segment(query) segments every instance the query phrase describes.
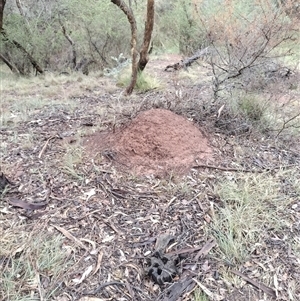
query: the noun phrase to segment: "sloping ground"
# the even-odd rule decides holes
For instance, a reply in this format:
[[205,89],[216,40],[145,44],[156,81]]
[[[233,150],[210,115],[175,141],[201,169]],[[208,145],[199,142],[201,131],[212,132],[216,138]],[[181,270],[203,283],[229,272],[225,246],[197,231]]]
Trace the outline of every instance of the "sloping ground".
[[[209,300],[276,300],[296,300],[300,294],[300,227],[299,154],[288,141],[271,139],[254,135],[226,135],[204,120],[201,131],[192,123],[166,109],[169,95],[162,92],[134,95],[130,98],[120,97],[120,90],[105,90],[105,85],[85,88],[85,79],[81,80],[83,95],[69,99],[61,97],[77,87],[79,81],[62,80],[56,97],[49,102],[32,94],[22,95],[20,90],[10,91],[1,112],[7,114],[1,125],[1,170],[13,184],[2,193],[0,201],[0,267],[1,271],[0,292],[2,300],[88,300],[94,297],[101,300],[196,300],[194,289],[201,288]],[[231,213],[239,213],[234,233],[228,231]],[[203,87],[186,87],[186,93],[191,92],[197,102]],[[40,210],[25,209],[24,203],[46,203]],[[158,165],[176,171],[157,176],[154,172]],[[209,168],[192,161],[201,158],[218,168]],[[156,277],[165,270],[174,273],[172,279]],[[175,168],[184,166],[195,166],[184,170],[186,175],[178,175]],[[249,237],[240,250],[234,247],[242,237]],[[242,191],[242,195],[224,194],[226,186],[232,191]],[[254,230],[246,227],[257,217],[259,222]],[[148,111],[157,104],[161,102],[161,109]],[[242,200],[247,197],[251,202],[243,207]],[[147,140],[137,139],[138,135],[149,135]],[[143,175],[132,174],[132,170],[143,173]],[[141,106],[147,96],[147,106]],[[161,255],[164,266],[159,262]],[[176,264],[175,272],[171,263]],[[226,211],[229,205],[232,211]]]

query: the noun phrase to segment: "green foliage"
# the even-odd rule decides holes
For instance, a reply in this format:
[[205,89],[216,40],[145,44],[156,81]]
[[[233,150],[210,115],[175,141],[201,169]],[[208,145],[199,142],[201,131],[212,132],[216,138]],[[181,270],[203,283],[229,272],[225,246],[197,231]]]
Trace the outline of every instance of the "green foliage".
[[[22,3],[25,16],[21,16],[20,12],[13,3],[8,3],[4,15],[4,27],[10,39],[18,42],[35,58],[42,68],[54,71],[66,70],[72,67],[72,47],[62,32],[61,24],[65,27],[67,33],[74,42],[78,62],[83,58],[94,62],[93,67],[104,69],[113,65],[112,57],[118,57],[122,52],[127,57],[131,56],[130,49],[130,26],[125,15],[117,6],[106,0],[93,1],[73,0],[54,0],[45,4],[39,1],[30,0]],[[261,28],[270,11],[275,12],[278,7],[274,1],[255,2],[231,0],[205,0],[193,2],[186,0],[156,0],[155,23],[153,37],[154,51],[158,52],[162,50],[190,54],[199,49],[207,46],[212,42],[222,46],[224,42],[229,41],[242,34],[253,20],[261,20],[257,28]],[[23,53],[10,43],[2,41],[3,47],[3,54],[25,74],[31,73],[33,69],[30,63]],[[138,47],[142,43],[142,39],[146,10],[146,0],[131,5],[136,18],[138,29]],[[289,22],[287,17],[282,21]],[[248,29],[253,31],[253,27]]]
[[239,101],[239,107],[241,111],[245,116],[251,120],[256,121],[257,121],[261,120],[265,112],[265,108],[263,103],[257,98],[253,97],[249,96],[251,97],[245,97]]
[[252,94],[240,93],[236,103],[232,102],[231,104],[234,111],[239,114],[243,116],[246,119],[252,122],[263,122],[264,118],[267,114],[270,107],[269,103],[260,96],[256,94]]
[[[137,81],[135,87],[136,90],[142,92],[147,92],[147,91],[159,88],[159,84],[157,80],[154,78],[148,75],[144,72],[140,73],[139,73],[137,77]],[[118,81],[118,85],[122,87],[125,87],[129,85],[131,79],[131,75],[129,73],[127,69],[126,71],[120,74],[119,77]]]
[[194,296],[194,300],[197,301],[209,301],[209,299],[207,295],[199,289],[198,288],[195,292]]
[[240,175],[235,179],[230,179],[221,183],[216,189],[223,204],[218,211],[219,212],[214,222],[213,233],[218,242],[219,247],[226,261],[230,263],[243,263],[250,255],[256,241],[263,237],[268,228],[279,229],[284,226],[279,218],[278,212],[283,212],[290,201],[281,197],[279,191],[280,181],[268,174],[260,174],[255,176],[253,175]]
[[[47,277],[50,281],[49,285],[53,285],[53,290],[49,292],[48,298],[54,293],[57,282],[63,271],[70,266],[70,261],[68,261],[66,253],[62,250],[63,236],[50,236],[43,233],[35,233],[34,237],[30,235],[30,237],[20,236],[20,234],[15,234],[12,236],[2,237],[0,254],[3,258],[10,257],[9,260],[10,264],[5,266],[2,272],[1,283],[1,294],[4,294],[6,300],[18,301],[21,300],[37,300],[37,296],[33,296],[31,291],[37,289],[40,284],[39,282],[42,277]],[[11,256],[12,251],[15,255]]]
[[154,44],[158,47],[176,49],[176,52],[188,54],[200,48],[205,42],[205,33],[199,19],[195,18],[194,8],[189,0],[184,0],[182,1],[177,1],[157,2],[156,21],[154,35]]
[[[65,27],[66,33],[70,36],[74,43],[77,54],[77,61],[84,57],[97,63],[101,66],[106,65],[110,63],[110,56],[117,56],[122,52],[129,53],[130,29],[126,16],[115,6],[108,1],[103,0],[95,2],[91,1],[88,2],[76,0],[65,0],[61,1],[54,1],[50,4],[51,8],[43,9],[40,2],[34,1],[24,5],[24,9],[26,17],[21,16],[16,7],[11,7],[5,11],[4,20],[4,27],[10,40],[14,40],[21,44],[32,57],[44,68],[52,70],[64,70],[70,67],[72,52],[71,46],[63,34],[61,24]],[[3,54],[22,71],[29,74],[32,69],[30,62],[25,58],[23,53],[10,43],[4,43]]]

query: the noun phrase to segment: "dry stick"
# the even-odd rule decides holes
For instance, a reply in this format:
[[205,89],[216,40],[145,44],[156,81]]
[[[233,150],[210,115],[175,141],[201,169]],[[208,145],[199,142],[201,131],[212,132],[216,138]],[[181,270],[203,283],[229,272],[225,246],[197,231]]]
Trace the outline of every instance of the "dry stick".
[[[287,120],[285,121],[284,122],[281,129],[279,131],[276,136],[276,138],[286,129],[288,128],[287,124],[295,119],[300,116],[300,112],[298,113]],[[288,127],[290,127],[294,126],[292,125],[290,126]]]
[[222,296],[216,295],[218,294],[212,292],[198,280],[196,278],[192,278],[193,281],[197,283],[197,284],[205,294],[209,296],[212,300],[221,300],[220,297]]
[[89,249],[78,239],[74,236],[67,230],[59,226],[53,224],[52,226],[58,230],[60,232],[66,237],[70,240],[74,242],[77,246],[79,246],[89,252]]
[[86,292],[85,295],[94,295],[98,293],[103,289],[108,286],[118,285],[123,286],[125,286],[125,284],[121,282],[115,281],[111,281],[113,282],[108,282],[101,285],[93,291],[89,292]]
[[11,62],[5,57],[0,53],[0,60],[1,58],[3,62],[9,67],[12,72],[18,74],[22,74],[22,72],[20,72],[20,70]]
[[273,171],[277,169],[283,168],[287,168],[295,166],[295,164],[292,164],[283,166],[279,166],[272,168],[264,168],[260,170],[241,169],[239,168],[230,168],[218,166],[210,165],[200,164],[198,165],[192,166],[192,168],[208,168],[220,170],[225,171],[243,172],[256,173],[261,173],[267,171]]
[[41,278],[39,273],[37,271],[36,274],[37,272],[36,277],[37,283],[39,295],[40,295],[40,301],[44,301],[45,300],[44,297],[42,290]]
[[268,294],[273,297],[276,297],[276,291],[271,288],[267,286],[262,283],[260,283],[252,279],[240,272],[239,271],[231,270],[231,272],[238,276],[239,276],[249,283],[257,288],[262,290],[267,294]]
[[92,275],[95,275],[98,271],[100,268],[102,261],[103,255],[103,251],[101,250],[98,255],[96,268],[95,269]]
[[11,199],[8,199],[8,203],[13,206],[16,207],[28,210],[38,210],[43,209],[48,205],[48,201],[33,203],[29,203],[20,199],[13,198],[9,198]]
[[39,160],[41,158],[46,149],[46,148],[49,143],[49,141],[57,137],[53,136],[49,138],[44,145],[38,156]]

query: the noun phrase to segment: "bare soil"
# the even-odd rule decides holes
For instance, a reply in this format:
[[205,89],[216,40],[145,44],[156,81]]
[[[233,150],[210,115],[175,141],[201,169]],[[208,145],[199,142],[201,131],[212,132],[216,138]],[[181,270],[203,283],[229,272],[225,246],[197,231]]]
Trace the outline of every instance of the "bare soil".
[[123,169],[138,175],[142,175],[150,174],[159,175],[174,172],[177,174],[187,173],[196,160],[201,162],[212,158],[212,152],[207,139],[197,126],[185,118],[165,109],[153,109],[142,112],[125,126],[105,135],[101,132],[88,137],[84,142],[87,153],[92,156],[100,152],[109,160],[111,160]]

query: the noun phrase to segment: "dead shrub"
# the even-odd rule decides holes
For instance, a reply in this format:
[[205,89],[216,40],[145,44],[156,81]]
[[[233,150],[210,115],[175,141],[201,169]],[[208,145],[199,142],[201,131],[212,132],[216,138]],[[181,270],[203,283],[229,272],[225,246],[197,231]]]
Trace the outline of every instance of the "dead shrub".
[[[206,29],[210,42],[211,52],[212,54],[209,61],[213,74],[213,90],[215,100],[225,92],[237,87],[245,89],[251,86],[262,89],[274,75],[285,77],[291,76],[292,71],[288,68],[284,69],[280,62],[280,58],[291,55],[297,39],[297,27],[299,22],[286,16],[286,12],[287,6],[275,6],[273,2],[269,0],[263,1],[258,0],[251,4],[244,3],[244,7],[235,1],[231,0],[227,0],[222,8],[216,13],[214,17],[207,20],[202,18],[202,24]],[[252,84],[255,81],[261,85]],[[279,73],[283,70],[283,74]]]

